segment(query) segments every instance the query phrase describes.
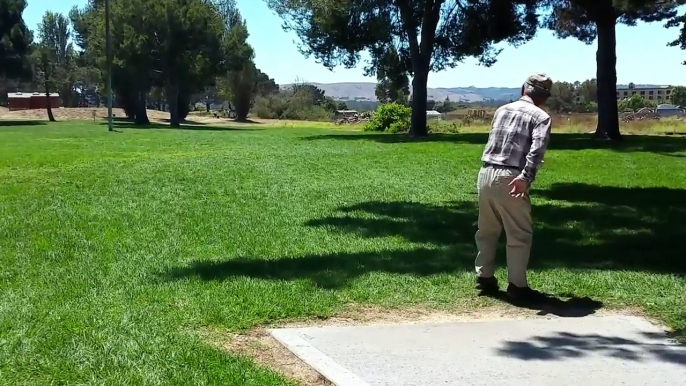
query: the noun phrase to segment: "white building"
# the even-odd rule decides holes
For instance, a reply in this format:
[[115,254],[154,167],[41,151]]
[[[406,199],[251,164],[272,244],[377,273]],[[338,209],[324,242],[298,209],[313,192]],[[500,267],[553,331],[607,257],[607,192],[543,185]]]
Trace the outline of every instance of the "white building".
[[442,119],[442,117],[443,115],[439,112],[435,110],[428,110],[427,113],[427,119],[433,119],[438,120]]

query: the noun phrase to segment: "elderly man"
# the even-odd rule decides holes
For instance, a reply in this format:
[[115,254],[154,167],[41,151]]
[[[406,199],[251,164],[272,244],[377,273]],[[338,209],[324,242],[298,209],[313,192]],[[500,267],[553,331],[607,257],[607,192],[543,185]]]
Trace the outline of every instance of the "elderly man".
[[502,106],[495,112],[488,141],[482,156],[483,166],[480,170],[477,181],[479,210],[478,223],[478,230],[475,237],[478,250],[476,261],[477,283],[476,288],[485,292],[498,292],[498,280],[494,277],[497,242],[504,227],[507,241],[506,249],[509,285],[507,289],[508,296],[514,300],[537,300],[541,294],[529,288],[526,273],[532,241],[532,225],[529,189],[543,161],[551,129],[551,117],[540,107],[550,95],[552,81],[546,74],[538,73],[527,78],[522,88],[522,97],[517,101]]

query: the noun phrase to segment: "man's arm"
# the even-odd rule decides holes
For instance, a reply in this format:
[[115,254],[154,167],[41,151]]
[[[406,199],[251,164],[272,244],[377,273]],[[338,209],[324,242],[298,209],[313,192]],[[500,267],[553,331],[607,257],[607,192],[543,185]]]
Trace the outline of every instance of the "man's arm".
[[543,159],[548,143],[551,130],[551,118],[549,117],[539,122],[532,130],[532,143],[529,151],[526,157],[526,164],[522,172],[517,178],[526,181],[529,185],[535,180],[536,174],[542,163]]

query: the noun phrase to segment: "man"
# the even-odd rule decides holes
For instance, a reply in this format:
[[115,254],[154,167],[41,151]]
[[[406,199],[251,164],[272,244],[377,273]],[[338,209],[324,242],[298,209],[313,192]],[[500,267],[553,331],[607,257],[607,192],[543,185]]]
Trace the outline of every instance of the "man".
[[529,190],[543,161],[551,129],[551,117],[540,107],[550,95],[552,80],[544,73],[537,73],[527,78],[522,88],[522,97],[517,101],[502,106],[495,112],[488,141],[482,156],[483,166],[479,173],[477,182],[479,211],[478,230],[475,237],[478,250],[476,261],[477,283],[476,288],[485,292],[497,292],[499,288],[495,274],[495,257],[498,240],[504,227],[507,241],[506,249],[509,285],[507,289],[508,296],[516,300],[537,300],[541,295],[528,286],[526,273],[532,241],[532,226]]

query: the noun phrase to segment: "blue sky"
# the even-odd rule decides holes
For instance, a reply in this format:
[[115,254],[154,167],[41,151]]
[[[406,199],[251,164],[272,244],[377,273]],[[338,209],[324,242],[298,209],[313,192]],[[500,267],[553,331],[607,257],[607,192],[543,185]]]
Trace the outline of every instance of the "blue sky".
[[[495,65],[489,68],[478,66],[474,60],[469,60],[454,69],[430,74],[429,87],[457,87],[461,86],[494,87],[518,87],[530,72],[541,71],[548,73],[554,80],[565,81],[584,80],[595,76],[595,45],[585,45],[574,39],[559,40],[547,31],[540,31],[532,41],[518,48],[506,46]],[[322,83],[375,81],[375,79],[364,77],[362,69],[350,69],[338,68],[331,72],[311,58],[307,59],[297,51],[297,36],[283,31],[281,19],[270,11],[262,0],[236,0],[241,12],[247,21],[250,34],[249,42],[256,50],[256,65],[279,83],[288,83],[297,79]],[[681,64],[686,58],[686,52],[677,48],[667,47],[667,43],[677,37],[678,29],[665,29],[660,22],[629,27],[618,26],[618,83],[686,85],[686,67]],[[24,14],[24,18],[30,28],[34,30],[46,10],[66,13],[75,5],[82,6],[86,0],[29,0],[29,4]]]

